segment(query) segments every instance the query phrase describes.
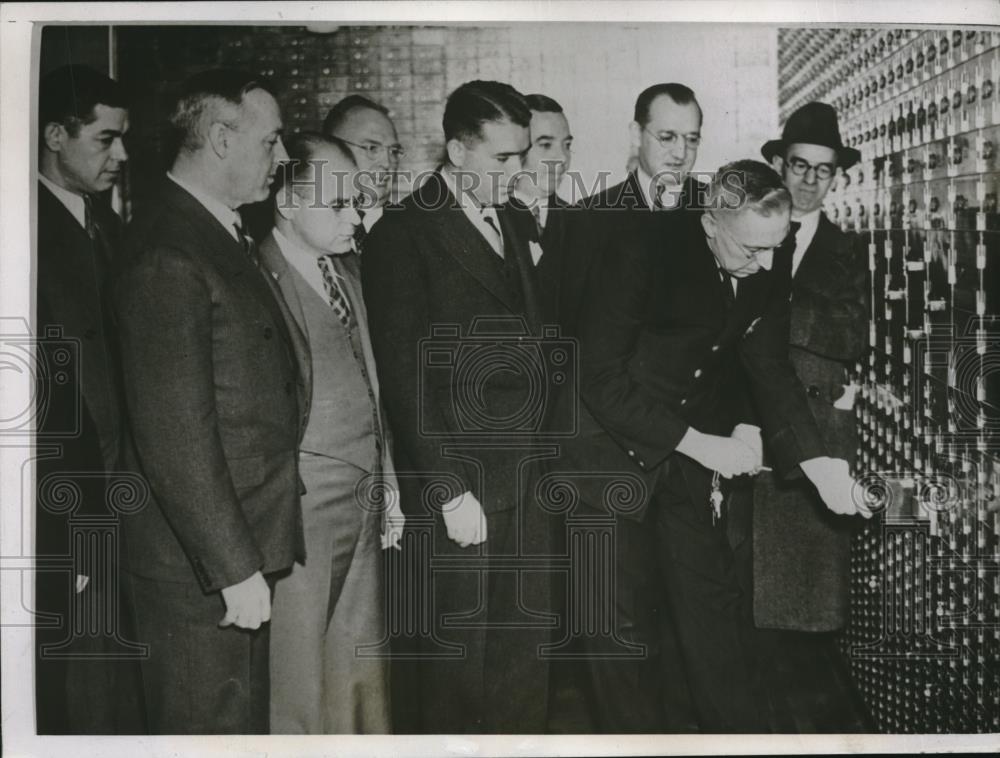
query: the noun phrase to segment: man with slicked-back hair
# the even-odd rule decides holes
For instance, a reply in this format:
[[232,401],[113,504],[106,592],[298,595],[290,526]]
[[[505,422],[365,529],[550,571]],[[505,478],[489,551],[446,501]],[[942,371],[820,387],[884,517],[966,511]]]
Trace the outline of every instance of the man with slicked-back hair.
[[[539,427],[517,421],[524,407],[546,411],[533,394],[539,389],[511,359],[541,333],[542,313],[528,236],[504,206],[528,143],[529,110],[522,96],[508,84],[477,80],[460,86],[448,98],[443,119],[448,161],[397,208],[389,207],[368,239],[361,273],[383,396],[394,432],[396,462],[411,541],[404,537],[403,552],[419,550],[421,535],[431,530],[426,547],[409,566],[428,565],[430,572],[408,604],[430,620],[431,630],[421,634],[416,692],[395,694],[416,704],[420,731],[435,733],[499,733],[540,732],[545,729],[548,699],[548,667],[539,652],[550,630],[548,575],[540,563],[549,550],[549,521],[532,496]],[[533,561],[533,571],[517,570],[521,560]]]

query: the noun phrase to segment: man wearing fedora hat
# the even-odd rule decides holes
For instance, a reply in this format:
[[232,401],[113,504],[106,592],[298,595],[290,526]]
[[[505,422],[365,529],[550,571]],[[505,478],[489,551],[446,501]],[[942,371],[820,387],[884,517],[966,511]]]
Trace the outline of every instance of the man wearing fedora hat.
[[[792,222],[798,222],[793,256],[783,264],[791,267],[792,280],[790,357],[809,398],[810,405],[830,454],[853,463],[857,444],[853,396],[847,372],[862,355],[866,344],[868,309],[865,262],[855,239],[832,224],[821,207],[839,169],[846,169],[861,160],[858,151],[842,145],[835,108],[825,103],[810,102],[795,111],[785,124],[781,139],[768,141],[761,149],[762,155],[780,173],[792,197]],[[753,541],[754,618],[759,628],[820,632],[837,630],[847,621],[850,535],[856,520],[831,513],[806,483],[791,480],[783,481],[764,471],[756,480],[754,496]]]

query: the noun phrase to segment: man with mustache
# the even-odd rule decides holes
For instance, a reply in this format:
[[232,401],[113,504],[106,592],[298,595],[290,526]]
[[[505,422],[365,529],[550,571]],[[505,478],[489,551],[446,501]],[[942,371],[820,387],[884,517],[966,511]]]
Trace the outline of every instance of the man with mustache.
[[266,733],[268,729],[268,634],[273,576],[304,553],[297,455],[303,412],[305,347],[300,336],[286,328],[290,318],[274,282],[259,269],[255,244],[243,232],[238,207],[265,199],[279,163],[288,158],[281,140],[282,122],[278,104],[265,85],[242,72],[210,69],[185,81],[170,118],[178,144],[177,155],[153,202],[138,211],[126,234],[129,259],[114,289],[116,313],[120,327],[124,385],[137,456],[134,463],[149,481],[152,502],[125,520],[127,583],[137,622],[137,639],[151,647],[142,667],[150,731],[157,734]]

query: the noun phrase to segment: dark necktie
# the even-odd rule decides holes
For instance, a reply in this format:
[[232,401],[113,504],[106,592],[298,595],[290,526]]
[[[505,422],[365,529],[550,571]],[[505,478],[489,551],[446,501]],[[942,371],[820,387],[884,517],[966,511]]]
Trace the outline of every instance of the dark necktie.
[[364,224],[364,220],[366,213],[364,210],[358,208],[357,213],[359,217],[359,223],[355,228],[353,236],[355,243],[355,248],[357,253],[362,253],[363,251],[364,242],[368,234],[368,232]]
[[244,251],[255,267],[258,265],[258,261],[255,242],[252,237],[248,235],[244,232],[241,224],[234,222],[233,226],[237,234],[238,239]]
[[484,213],[483,218],[486,223],[495,233],[495,239],[490,241],[491,245],[498,254],[502,257],[504,257],[503,246],[503,239],[496,219],[491,215],[485,215]]
[[726,270],[720,267],[718,271],[721,282],[722,293],[726,303],[727,308],[731,309],[735,303],[735,294],[732,285],[732,277]]
[[351,325],[351,309],[348,299],[338,283],[333,269],[332,256],[328,255],[317,258],[317,263],[321,271],[330,306],[344,326],[349,329]]
[[531,211],[534,218],[539,239],[540,239],[544,233],[544,225],[541,219],[541,209],[540,204],[534,203],[531,208]]

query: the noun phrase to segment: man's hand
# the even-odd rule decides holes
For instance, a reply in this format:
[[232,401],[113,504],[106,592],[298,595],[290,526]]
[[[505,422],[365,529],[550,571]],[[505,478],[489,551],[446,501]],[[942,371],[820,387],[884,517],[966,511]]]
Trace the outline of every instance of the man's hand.
[[735,438],[702,433],[690,427],[676,449],[712,471],[718,471],[721,476],[727,478],[753,472],[760,466],[760,458],[748,445]]
[[487,524],[481,505],[476,497],[470,492],[466,492],[443,505],[442,511],[449,538],[464,548],[470,545],[479,545],[487,539]]
[[400,550],[400,541],[405,523],[405,516],[401,509],[399,491],[387,488],[386,499],[386,508],[384,516],[384,531],[381,537],[381,549],[393,548]]
[[827,508],[838,515],[861,515],[868,519],[873,515],[857,495],[854,479],[850,475],[847,461],[823,456],[801,462],[800,467],[814,485]]
[[760,472],[763,464],[763,446],[760,428],[753,425],[740,423],[733,430],[731,437],[742,442],[749,447],[756,457],[756,464],[753,470],[748,473],[754,475]]
[[234,624],[238,627],[248,629],[258,629],[261,624],[269,621],[271,614],[271,591],[259,570],[251,576],[239,583],[222,589],[221,593],[226,607],[225,617],[219,622],[219,627],[224,628]]

